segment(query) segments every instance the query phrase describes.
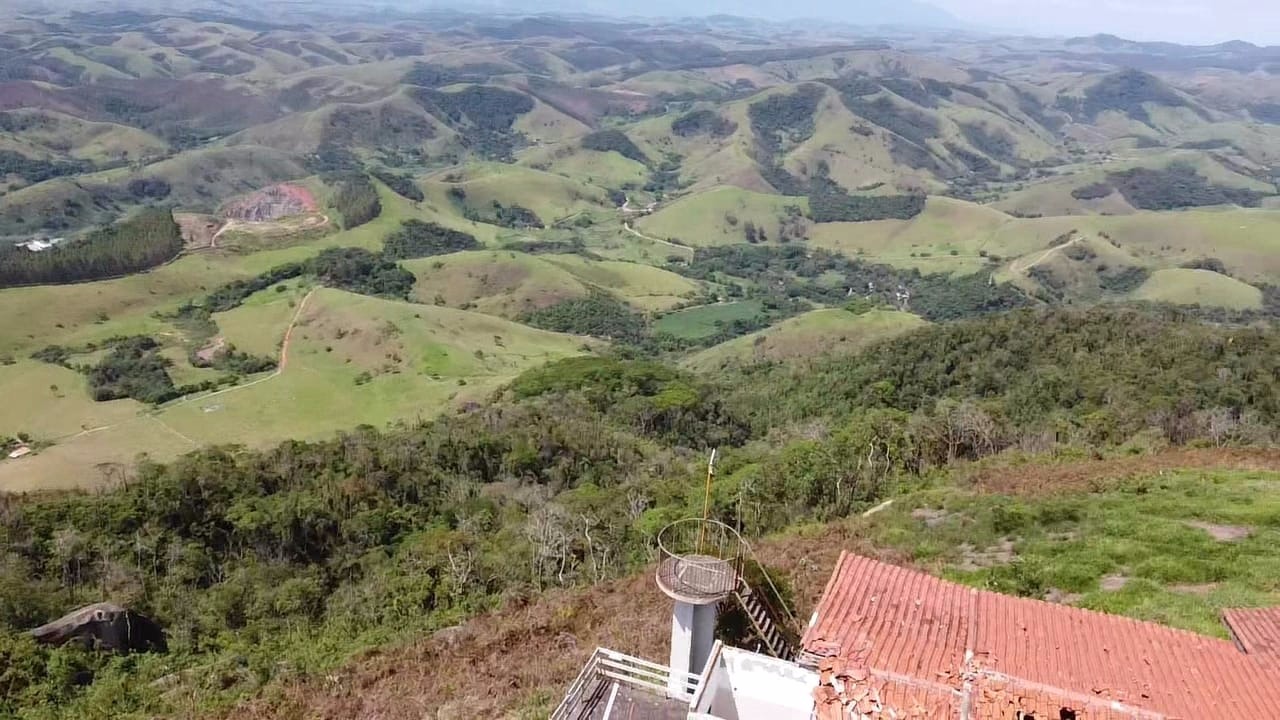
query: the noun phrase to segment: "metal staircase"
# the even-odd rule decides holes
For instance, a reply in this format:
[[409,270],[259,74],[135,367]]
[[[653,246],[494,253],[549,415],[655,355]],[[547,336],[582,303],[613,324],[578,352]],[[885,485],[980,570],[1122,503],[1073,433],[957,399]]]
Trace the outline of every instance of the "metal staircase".
[[738,583],[733,596],[748,618],[754,632],[761,644],[759,650],[779,659],[790,661],[795,659],[798,651],[799,639],[793,625],[795,618],[789,617],[790,613],[780,612],[776,604],[770,601],[767,595],[753,589],[744,577],[740,573]]

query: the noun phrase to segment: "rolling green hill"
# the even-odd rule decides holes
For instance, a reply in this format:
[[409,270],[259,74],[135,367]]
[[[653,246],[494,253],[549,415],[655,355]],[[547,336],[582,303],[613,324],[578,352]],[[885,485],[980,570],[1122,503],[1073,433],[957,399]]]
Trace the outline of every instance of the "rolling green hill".
[[859,315],[840,309],[824,309],[809,312],[762,331],[734,339],[694,354],[683,362],[684,366],[697,372],[712,373],[734,367],[766,362],[802,361],[816,357],[856,353],[878,342],[911,331],[928,323],[917,316],[897,311],[873,310]]

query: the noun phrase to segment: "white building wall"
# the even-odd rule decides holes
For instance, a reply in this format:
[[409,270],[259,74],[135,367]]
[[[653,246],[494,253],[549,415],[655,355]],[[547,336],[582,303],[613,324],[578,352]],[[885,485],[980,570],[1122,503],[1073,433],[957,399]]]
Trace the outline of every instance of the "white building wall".
[[818,674],[786,661],[730,647],[723,647],[718,657],[697,706],[693,711],[725,720],[810,720],[813,716],[814,702],[811,694],[818,683]]

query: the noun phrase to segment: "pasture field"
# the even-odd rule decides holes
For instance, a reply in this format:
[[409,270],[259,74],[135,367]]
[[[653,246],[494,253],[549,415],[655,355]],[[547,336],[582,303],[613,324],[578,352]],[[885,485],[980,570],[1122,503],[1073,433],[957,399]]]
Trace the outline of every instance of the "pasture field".
[[661,239],[678,238],[682,243],[696,247],[743,243],[744,229],[748,222],[764,230],[771,240],[779,237],[780,218],[785,216],[788,206],[798,207],[803,213],[808,211],[808,198],[762,194],[734,187],[721,187],[681,198],[636,222],[636,227],[644,233]]
[[653,323],[653,331],[660,333],[664,333],[685,339],[696,340],[713,335],[720,330],[721,326],[729,324],[736,320],[747,320],[755,317],[763,311],[763,304],[759,299],[694,307],[673,312],[663,316]]
[[578,354],[593,341],[542,331],[491,316],[447,308],[372,298],[320,287],[306,303],[291,334],[287,363],[280,374],[255,384],[214,394],[188,398],[163,408],[158,416],[169,426],[200,443],[236,442],[263,447],[289,438],[314,439],[363,424],[384,426],[391,422],[431,418],[464,401],[482,399],[496,387],[537,364]]
[[822,355],[854,353],[882,340],[897,336],[927,324],[924,320],[912,314],[888,310],[874,310],[858,315],[842,309],[820,309],[784,321],[764,330],[727,341],[692,355],[682,362],[684,366],[697,372],[708,373],[735,366],[774,361],[800,361]]
[[1258,309],[1262,307],[1262,293],[1259,289],[1235,279],[1208,270],[1175,268],[1156,271],[1145,283],[1131,295],[1134,299],[1183,305],[1197,305],[1242,310]]

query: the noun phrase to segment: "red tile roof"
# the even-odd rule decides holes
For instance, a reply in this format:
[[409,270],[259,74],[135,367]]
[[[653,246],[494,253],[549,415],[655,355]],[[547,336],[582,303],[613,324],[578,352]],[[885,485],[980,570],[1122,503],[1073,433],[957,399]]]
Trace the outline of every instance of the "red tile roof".
[[1280,656],[1255,652],[1249,648],[1280,648],[1280,611],[1230,611],[1226,617],[1248,655],[1231,643],[1150,623],[965,587],[918,572],[845,553],[840,559],[803,641],[806,654],[849,658],[881,681],[880,694],[894,700],[893,687],[911,688],[902,701],[910,702],[923,693],[935,698],[954,695],[952,714],[934,717],[1014,718],[1017,712],[1057,720],[1064,708],[1074,711],[1078,720],[1148,719],[1227,720],[1273,716],[1280,705]]
[[1251,654],[1280,654],[1280,608],[1265,608],[1263,609],[1238,609],[1226,610],[1223,615],[1224,620],[1242,651]]

